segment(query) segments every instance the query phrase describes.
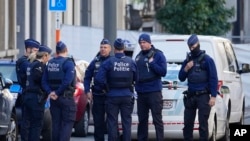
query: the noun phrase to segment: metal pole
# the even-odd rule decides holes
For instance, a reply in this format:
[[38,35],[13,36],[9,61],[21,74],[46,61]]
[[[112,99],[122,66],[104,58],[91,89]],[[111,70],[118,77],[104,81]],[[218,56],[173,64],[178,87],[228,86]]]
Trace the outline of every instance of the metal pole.
[[[115,0],[103,0],[104,2],[104,38],[105,38],[109,39],[112,45],[113,45],[113,43],[117,36],[117,24],[116,19],[117,21],[116,14],[117,4],[116,6],[117,1]],[[113,54],[113,46],[112,49],[112,53],[110,54]]]
[[17,28],[18,26],[17,31],[17,35],[16,33],[17,40],[16,45],[17,43],[17,49],[19,49],[19,55],[18,53],[17,58],[21,57],[25,52],[24,48],[25,32],[25,15],[26,17],[24,10],[25,12],[25,1],[23,0],[17,0],[16,3],[17,1],[16,5],[17,4],[16,8],[17,8],[16,10]]
[[30,37],[36,39],[36,1],[32,0],[30,0]]
[[56,16],[55,20],[56,18],[56,22],[54,23],[56,23],[55,27],[56,31],[56,44],[59,40],[60,42],[60,23],[61,25],[60,18],[60,12],[56,12],[55,15],[56,13],[55,17]]
[[42,5],[41,9],[42,7],[41,11],[42,9],[41,15],[42,13],[41,20],[42,18],[41,23],[42,21],[41,29],[42,27],[41,32],[41,43],[43,44],[47,44],[48,42],[47,43],[48,37],[47,31],[48,25],[47,27],[48,12],[48,7],[47,9],[48,1],[46,0],[42,0],[44,1],[40,1],[42,2]]

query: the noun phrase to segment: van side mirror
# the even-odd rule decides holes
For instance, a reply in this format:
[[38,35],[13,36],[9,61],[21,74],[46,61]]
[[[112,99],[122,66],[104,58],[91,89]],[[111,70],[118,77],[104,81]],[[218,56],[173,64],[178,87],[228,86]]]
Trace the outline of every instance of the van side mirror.
[[250,64],[247,64],[243,63],[242,66],[242,70],[239,72],[244,73],[249,73],[250,71]]
[[229,94],[230,92],[229,87],[225,86],[221,86],[220,93],[225,94]]

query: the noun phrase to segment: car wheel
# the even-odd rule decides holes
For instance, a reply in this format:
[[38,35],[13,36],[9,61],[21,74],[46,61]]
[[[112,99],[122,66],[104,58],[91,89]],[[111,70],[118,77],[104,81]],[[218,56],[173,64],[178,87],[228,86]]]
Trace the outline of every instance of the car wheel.
[[237,124],[240,125],[244,125],[244,110],[242,110],[242,112],[240,120]]
[[52,141],[52,123],[51,118],[50,111],[49,109],[45,109],[43,123],[43,125],[41,134],[42,138],[41,136],[41,141]]
[[73,135],[79,137],[86,137],[88,133],[89,119],[89,114],[87,110],[84,112],[84,114],[81,119],[81,120],[76,123],[74,129],[75,129]]
[[0,140],[3,141],[18,141],[18,132],[17,119],[15,114],[13,113],[12,113],[9,125],[8,130],[6,135],[0,137]]
[[216,141],[216,122],[214,121],[213,125],[212,134],[209,140],[210,141]]

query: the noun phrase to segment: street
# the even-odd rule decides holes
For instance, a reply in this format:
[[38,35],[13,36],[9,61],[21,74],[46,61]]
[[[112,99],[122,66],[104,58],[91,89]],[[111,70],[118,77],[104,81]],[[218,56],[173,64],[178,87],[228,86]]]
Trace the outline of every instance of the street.
[[[71,140],[69,141],[84,141],[82,140],[87,141],[94,141],[93,132],[94,134],[94,127],[93,126],[89,126],[89,132],[87,137],[71,137]],[[246,124],[248,124],[249,126],[250,122],[250,113],[249,115],[250,111],[250,108],[246,108],[246,112],[245,110],[246,115],[245,116],[245,120]],[[107,141],[107,135],[104,137],[106,137],[106,141]]]
[[[69,141],[84,141],[82,140],[87,141],[94,141],[93,132],[94,134],[94,127],[93,126],[89,126],[89,132],[87,137],[71,137],[71,140]],[[107,139],[107,134],[106,136],[106,141]]]

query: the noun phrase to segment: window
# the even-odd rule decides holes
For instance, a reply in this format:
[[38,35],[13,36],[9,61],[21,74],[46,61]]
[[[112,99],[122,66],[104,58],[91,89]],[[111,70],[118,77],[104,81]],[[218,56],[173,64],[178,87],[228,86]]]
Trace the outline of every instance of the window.
[[232,49],[232,47],[230,43],[225,42],[224,44],[225,46],[225,50],[228,63],[229,69],[229,71],[234,72],[235,72],[237,68],[236,69],[236,64],[235,60],[236,62],[235,58],[234,53]]

